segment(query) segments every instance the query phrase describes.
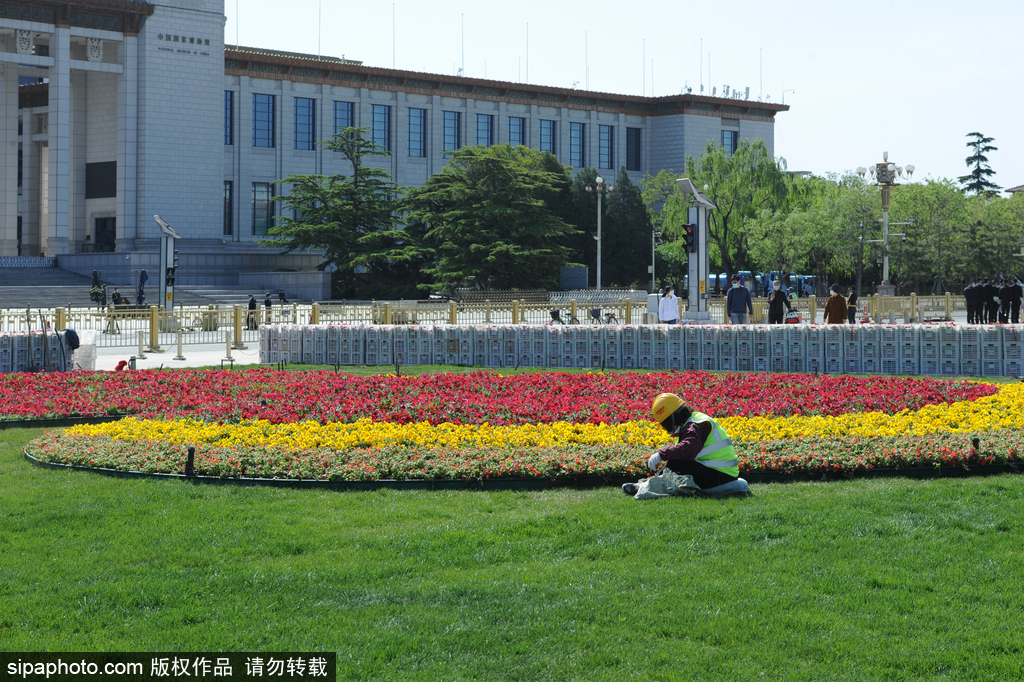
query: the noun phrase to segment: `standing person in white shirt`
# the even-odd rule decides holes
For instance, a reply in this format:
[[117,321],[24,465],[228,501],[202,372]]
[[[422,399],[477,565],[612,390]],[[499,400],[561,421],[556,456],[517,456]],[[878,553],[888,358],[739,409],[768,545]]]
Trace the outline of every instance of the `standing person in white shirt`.
[[675,325],[678,320],[678,300],[674,295],[674,287],[668,286],[665,290],[663,297],[659,304],[659,319],[662,324]]

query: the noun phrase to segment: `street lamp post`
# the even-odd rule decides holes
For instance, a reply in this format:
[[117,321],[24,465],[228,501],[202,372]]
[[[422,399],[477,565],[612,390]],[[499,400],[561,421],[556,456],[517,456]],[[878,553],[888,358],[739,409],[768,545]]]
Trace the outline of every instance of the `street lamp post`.
[[594,183],[589,183],[586,187],[586,191],[596,193],[597,197],[597,235],[594,237],[597,242],[597,262],[596,289],[599,293],[601,289],[602,237],[601,236],[601,212],[602,195],[614,189],[609,185],[607,185],[602,177],[597,176]]
[[656,286],[655,269],[656,245],[660,243],[661,232],[656,231],[652,231],[652,262],[650,267],[651,279],[651,292],[655,293]]
[[[889,212],[891,187],[898,185],[896,178],[905,176],[909,180],[913,175],[915,167],[909,164],[904,168],[888,162],[888,151],[883,153],[883,161],[867,168],[858,166],[857,173],[862,179],[866,177],[876,180],[875,184],[880,187],[882,196],[883,216],[881,220],[883,231],[882,240],[866,240],[870,242],[881,242],[883,246],[883,263],[882,282],[879,288],[882,295],[891,295],[893,288],[889,280],[889,265],[888,242],[890,236],[906,236],[902,233],[889,234]],[[892,225],[899,225],[912,224],[912,220],[907,223],[892,223]]]

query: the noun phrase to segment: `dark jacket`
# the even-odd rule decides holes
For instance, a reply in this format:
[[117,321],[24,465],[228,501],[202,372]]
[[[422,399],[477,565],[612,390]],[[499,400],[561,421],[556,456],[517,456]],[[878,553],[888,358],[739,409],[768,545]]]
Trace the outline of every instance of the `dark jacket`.
[[741,286],[737,288],[730,287],[727,294],[727,313],[753,314],[752,299],[749,290],[745,287]]
[[995,307],[998,305],[994,300],[998,295],[999,287],[991,283],[990,283],[985,286],[984,302],[986,306]]
[[857,307],[858,296],[856,291],[852,292],[847,301],[847,307]]
[[785,292],[780,289],[779,291],[772,291],[768,294],[769,312],[772,315],[777,316],[782,314],[784,307],[791,311],[793,310],[792,305],[791,305]]
[[256,310],[257,306],[257,302],[256,302],[255,298],[250,298],[248,302],[248,310]]

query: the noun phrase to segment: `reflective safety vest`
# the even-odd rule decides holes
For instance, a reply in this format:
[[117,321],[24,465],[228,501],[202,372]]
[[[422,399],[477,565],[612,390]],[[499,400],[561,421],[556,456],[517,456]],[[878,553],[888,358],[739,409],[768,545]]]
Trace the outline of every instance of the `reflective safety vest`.
[[718,421],[702,413],[694,412],[688,422],[697,423],[709,422],[712,426],[712,430],[695,460],[705,466],[735,477],[739,476],[738,460],[735,449],[730,438]]

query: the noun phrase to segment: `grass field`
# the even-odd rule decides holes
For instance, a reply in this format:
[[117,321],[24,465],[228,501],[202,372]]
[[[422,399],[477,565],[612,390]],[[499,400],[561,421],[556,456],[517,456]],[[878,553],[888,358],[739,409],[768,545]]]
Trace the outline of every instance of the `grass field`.
[[38,430],[0,431],[0,647],[6,650],[337,651],[340,679],[651,680],[1009,680],[1024,677],[1022,576],[1024,572],[1024,476],[920,481],[899,479],[755,486],[752,498],[721,501],[677,498],[639,503],[613,489],[535,492],[333,492],[192,485],[188,483],[126,480],[36,468],[22,459],[21,448]]

